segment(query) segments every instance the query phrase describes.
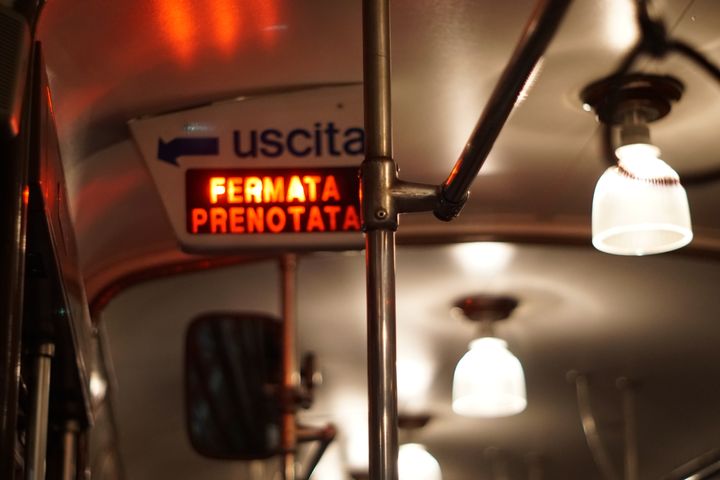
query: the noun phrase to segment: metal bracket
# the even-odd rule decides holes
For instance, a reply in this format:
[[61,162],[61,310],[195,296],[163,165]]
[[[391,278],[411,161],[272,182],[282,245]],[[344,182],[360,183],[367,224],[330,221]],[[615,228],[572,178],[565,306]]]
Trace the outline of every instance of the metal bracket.
[[396,230],[399,222],[398,215],[402,213],[421,212],[428,212],[434,209],[439,200],[439,188],[435,185],[407,182],[398,179],[396,163],[391,158],[382,157],[365,160],[361,166],[361,197],[363,201],[362,217],[363,221],[363,230],[386,229]]
[[398,214],[392,194],[392,189],[397,180],[397,174],[396,165],[392,158],[387,157],[367,158],[362,164],[360,170],[362,209],[362,225],[363,231],[377,230],[382,229],[397,230],[398,224]]
[[433,212],[437,219],[447,222],[454,220],[460,213],[469,198],[470,190],[466,191],[464,196],[457,202],[449,199],[446,194],[446,189],[443,187],[439,196],[437,204],[434,209]]

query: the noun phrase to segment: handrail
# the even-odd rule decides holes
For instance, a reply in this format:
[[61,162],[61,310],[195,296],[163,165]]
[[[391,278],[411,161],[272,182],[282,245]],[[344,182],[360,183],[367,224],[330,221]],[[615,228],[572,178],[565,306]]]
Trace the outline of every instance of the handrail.
[[512,111],[517,99],[531,74],[556,32],[572,0],[547,0],[538,4],[525,28],[522,36],[510,60],[500,78],[460,157],[442,186],[439,199],[434,211],[436,217],[445,221],[451,220],[458,215],[468,197],[470,187],[484,163],[500,132]]

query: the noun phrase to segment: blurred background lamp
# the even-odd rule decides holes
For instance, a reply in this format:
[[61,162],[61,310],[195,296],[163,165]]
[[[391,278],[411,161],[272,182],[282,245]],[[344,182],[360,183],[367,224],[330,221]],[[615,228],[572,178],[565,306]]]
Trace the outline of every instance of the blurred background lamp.
[[442,480],[441,470],[438,462],[426,449],[422,444],[416,443],[407,443],[400,446],[399,450],[398,467],[399,480]]
[[672,102],[680,99],[684,87],[677,79],[667,76],[639,74],[630,74],[623,77],[610,77],[594,83],[585,88],[582,94],[583,101],[594,109],[600,121],[608,126],[619,126],[620,146],[615,151],[619,163],[608,168],[597,183],[593,199],[592,216],[592,244],[600,251],[620,255],[642,255],[662,253],[680,248],[688,244],[693,238],[687,195],[678,175],[669,165],[659,158],[660,150],[651,143],[648,124],[666,116],[670,111]]
[[465,354],[456,367],[453,383],[453,410],[460,415],[474,417],[500,417],[513,415],[522,412],[527,406],[524,374],[520,362],[508,349],[505,341],[492,337],[477,338],[470,343],[470,350]]
[[526,408],[527,404],[524,373],[520,362],[507,348],[507,342],[493,336],[493,323],[508,318],[518,304],[515,298],[502,296],[476,295],[457,302],[456,306],[468,320],[481,322],[481,336],[470,343],[470,349],[460,360],[455,370],[453,382],[453,411],[462,416],[491,418],[508,416],[520,413]]
[[424,445],[415,441],[415,439],[420,431],[429,423],[432,418],[430,414],[413,414],[401,413],[398,417],[398,421],[399,433],[401,437],[401,443],[398,454],[398,480],[442,480],[442,476],[440,466],[437,460],[429,453]]

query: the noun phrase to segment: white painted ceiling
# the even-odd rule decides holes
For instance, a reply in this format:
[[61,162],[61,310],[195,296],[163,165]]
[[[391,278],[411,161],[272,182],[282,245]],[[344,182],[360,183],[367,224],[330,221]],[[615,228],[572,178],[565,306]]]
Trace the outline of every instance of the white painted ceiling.
[[[582,107],[577,95],[585,85],[609,73],[635,36],[630,0],[576,0],[545,57],[543,70],[528,99],[515,110],[480,176],[461,219],[446,226],[423,214],[404,219],[398,235],[404,243],[445,242],[477,238],[539,239],[541,244],[511,246],[507,264],[489,270],[457,259],[455,246],[404,246],[398,256],[399,352],[429,362],[434,373],[423,406],[437,416],[421,437],[441,463],[447,480],[491,478],[485,450],[495,446],[510,466],[512,480],[524,478],[523,459],[530,453],[541,455],[549,478],[599,478],[584,442],[566,371],[576,369],[592,373],[605,432],[619,451],[618,394],[611,385],[621,374],[641,380],[638,400],[642,479],[651,479],[715,446],[720,435],[718,363],[718,244],[720,240],[719,189],[717,184],[688,190],[696,237],[688,253],[648,258],[612,258],[589,249],[589,216],[593,187],[605,165],[600,158],[597,123]],[[244,95],[260,94],[302,86],[362,81],[360,0],[129,0],[122,2],[55,0],[48,3],[40,23],[83,267],[90,297],[117,278],[142,267],[182,258],[147,171],[129,136],[127,122],[133,118]],[[182,335],[189,318],[204,310],[223,308],[277,310],[276,266],[268,262],[149,283],[118,297],[104,312],[119,378],[118,407],[122,445],[129,478],[230,478],[241,466],[199,460],[189,449],[182,424],[180,379]],[[403,179],[436,183],[446,178],[533,8],[534,1],[397,0],[392,2],[394,146]],[[362,415],[365,346],[362,256],[336,253],[303,257],[300,275],[300,335],[303,348],[318,351],[327,380],[309,417],[337,420],[343,437],[328,457],[352,463],[349,445]],[[449,305],[461,295],[488,292],[515,293],[523,302],[515,317],[500,330],[527,370],[529,406],[527,412],[510,419],[487,421],[458,419],[449,410],[450,373],[472,336],[472,328],[449,317]],[[663,62],[643,62],[641,70],[675,75],[687,85],[683,100],[651,130],[667,161],[681,172],[704,168],[718,162],[716,125],[720,115],[720,87],[684,60],[673,57]],[[654,9],[675,33],[720,63],[720,3],[713,0],[654,0]]]

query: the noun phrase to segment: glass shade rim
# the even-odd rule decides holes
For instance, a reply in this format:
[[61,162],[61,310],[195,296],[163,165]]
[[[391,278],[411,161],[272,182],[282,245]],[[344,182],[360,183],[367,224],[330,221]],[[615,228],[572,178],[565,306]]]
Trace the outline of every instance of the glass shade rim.
[[[592,239],[593,246],[598,250],[607,253],[618,255],[641,256],[663,253],[679,249],[689,244],[693,238],[693,233],[691,228],[683,225],[668,223],[653,223],[649,223],[630,225],[625,225],[602,229],[600,232],[593,232]],[[668,232],[678,234],[679,238],[675,241],[662,243],[652,247],[646,248],[640,251],[630,246],[626,247],[616,246],[608,244],[607,240],[618,235],[632,233],[640,233],[643,232]]]

